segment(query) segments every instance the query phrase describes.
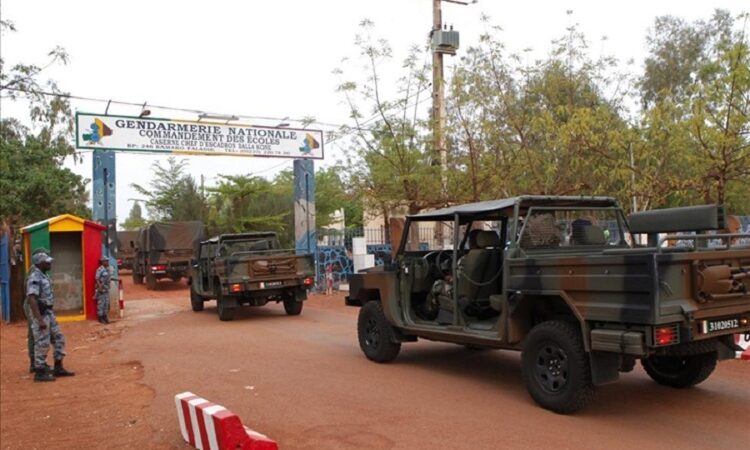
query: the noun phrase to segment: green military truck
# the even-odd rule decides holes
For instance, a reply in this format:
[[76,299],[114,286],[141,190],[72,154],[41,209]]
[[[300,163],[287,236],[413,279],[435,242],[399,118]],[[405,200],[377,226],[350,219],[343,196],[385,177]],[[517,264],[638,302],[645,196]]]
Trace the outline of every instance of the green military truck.
[[224,234],[200,243],[198,258],[194,262],[192,274],[189,281],[191,286],[191,305],[194,312],[203,311],[205,301],[216,300],[219,319],[223,321],[233,320],[235,309],[241,305],[262,306],[270,301],[283,302],[287,315],[299,315],[303,307],[303,302],[307,297],[307,291],[314,283],[314,261],[312,255],[295,255],[294,251],[281,248],[277,234],[273,232],[254,232],[256,233]]
[[[540,406],[562,414],[579,410],[591,398],[597,386],[617,381],[620,372],[631,371],[638,359],[653,381],[680,389],[703,382],[714,371],[717,361],[736,357],[733,334],[750,331],[750,247],[737,244],[748,235],[704,234],[723,227],[723,211],[714,205],[637,213],[626,218],[614,199],[605,197],[526,196],[456,206],[407,217],[393,264],[372,268],[351,277],[347,304],[361,306],[358,319],[358,342],[367,359],[388,363],[398,355],[402,343],[420,338],[461,344],[468,347],[520,350],[522,375],[530,395]],[[421,243],[416,231],[432,225],[450,239]],[[633,240],[636,232],[648,235],[642,246]],[[688,229],[695,234],[669,234]]]
[[141,229],[137,240],[133,244],[134,254],[132,272],[133,284],[141,284],[145,283],[148,290],[156,289],[158,280],[168,278],[175,282],[179,281],[190,274],[190,263],[199,242],[207,237],[205,225],[199,221],[185,221],[181,222],[155,222]]
[[135,248],[141,230],[117,230],[117,259],[118,269],[132,270],[133,269],[136,252]]

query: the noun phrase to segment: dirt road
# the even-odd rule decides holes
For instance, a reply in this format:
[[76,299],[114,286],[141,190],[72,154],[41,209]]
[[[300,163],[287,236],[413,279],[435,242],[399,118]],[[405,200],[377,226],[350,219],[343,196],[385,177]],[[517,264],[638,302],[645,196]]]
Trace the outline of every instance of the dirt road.
[[156,293],[127,285],[126,319],[106,328],[94,323],[64,324],[71,348],[86,346],[70,352],[69,365],[80,372],[76,377],[42,385],[30,382],[22,346],[25,327],[2,325],[2,399],[0,403],[2,448],[39,448],[57,442],[56,448],[186,448],[180,437],[172,396],[185,389],[224,405],[240,415],[247,424],[277,440],[284,449],[583,448],[681,448],[746,448],[750,435],[750,362],[723,362],[709,380],[695,389],[680,391],[655,385],[639,367],[616,384],[601,388],[595,401],[579,415],[559,416],[535,406],[521,383],[518,355],[510,352],[468,350],[455,345],[426,342],[405,344],[396,362],[380,366],[363,358],[356,341],[356,308],[344,307],[342,295],[312,297],[299,317],[287,317],[280,305],[243,309],[232,322],[219,322],[212,301],[201,314],[190,311],[184,286],[164,282]]

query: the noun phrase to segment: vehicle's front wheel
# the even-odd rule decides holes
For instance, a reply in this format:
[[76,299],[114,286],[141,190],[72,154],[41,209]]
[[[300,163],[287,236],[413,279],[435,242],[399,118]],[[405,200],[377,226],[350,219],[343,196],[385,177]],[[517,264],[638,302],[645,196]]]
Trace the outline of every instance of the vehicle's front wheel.
[[286,314],[292,316],[301,314],[303,307],[303,301],[295,294],[286,297],[283,301],[284,307]]
[[694,386],[704,381],[711,375],[715,368],[717,363],[717,352],[686,356],[652,356],[641,360],[641,364],[649,376],[655,381],[660,384],[676,388],[685,388]]
[[589,358],[585,351],[580,330],[575,324],[563,321],[548,321],[536,325],[527,336],[522,353],[522,375],[528,391],[532,398],[541,406],[557,413],[566,414],[574,412],[582,408],[593,396],[595,389],[592,383]]
[[204,310],[204,301],[202,297],[196,293],[191,288],[190,297],[192,310],[195,312],[199,312]]
[[377,301],[368,301],[360,310],[358,320],[358,338],[361,349],[367,358],[373,361],[382,363],[394,360],[400,351],[401,345],[399,342],[394,342],[393,335],[393,328],[388,322],[382,309],[382,305]]
[[220,321],[229,321],[233,320],[234,316],[235,307],[228,306],[223,302],[221,298],[217,298],[217,310]]

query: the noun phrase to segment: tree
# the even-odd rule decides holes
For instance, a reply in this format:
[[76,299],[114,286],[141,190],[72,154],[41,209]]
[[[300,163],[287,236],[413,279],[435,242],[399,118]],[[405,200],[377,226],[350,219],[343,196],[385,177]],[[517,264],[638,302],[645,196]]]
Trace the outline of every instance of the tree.
[[[86,217],[91,215],[87,205],[86,180],[63,167],[65,157],[77,158],[74,149],[69,143],[73,128],[72,114],[68,100],[52,80],[42,81],[40,77],[45,69],[55,64],[67,62],[67,53],[58,46],[49,53],[49,61],[43,66],[19,63],[7,69],[4,60],[0,57],[0,100],[24,100],[29,102],[32,129],[25,127],[17,119],[3,118],[0,122],[0,218],[13,228],[64,213],[71,213]],[[10,21],[0,21],[0,34],[16,31],[14,26]],[[60,96],[49,96],[41,93],[44,88]]]
[[627,83],[626,75],[618,71],[617,61],[606,56],[595,60],[588,57],[586,40],[576,27],[570,27],[562,38],[554,42],[552,53],[545,59],[526,64],[520,54],[507,55],[503,43],[498,39],[499,28],[492,27],[480,37],[479,45],[469,48],[452,76],[449,107],[449,130],[452,171],[451,189],[457,201],[473,201],[524,194],[592,195],[623,193],[623,187],[629,173],[626,152],[631,137],[628,125],[623,118],[625,90],[617,89],[618,85]]
[[175,221],[204,220],[206,213],[206,203],[202,193],[200,193],[193,177],[186,173],[187,160],[178,160],[173,157],[168,157],[166,167],[157,162],[152,165],[153,176],[148,189],[135,183],[131,185],[138,193],[146,198],[145,203],[151,219],[158,221]]
[[[418,119],[418,106],[430,96],[421,94],[428,88],[427,67],[424,63],[424,51],[419,47],[412,47],[402,66],[405,72],[397,81],[397,88],[393,100],[388,100],[382,89],[379,68],[391,61],[392,51],[386,39],[375,39],[372,35],[373,23],[366,19],[360,24],[362,31],[355,39],[359,51],[358,61],[363,64],[365,81],[341,80],[337,89],[343,97],[348,108],[350,117],[356,124],[352,127],[341,127],[338,138],[350,136],[352,152],[348,155],[349,179],[355,194],[363,199],[365,208],[383,213],[386,229],[391,211],[402,208],[412,215],[424,209],[442,205],[444,201],[440,187],[440,170],[425,145],[428,137],[425,122]],[[345,71],[338,69],[333,72],[342,77]],[[370,115],[370,119],[365,119],[364,113]]]
[[671,17],[658,18],[649,40],[650,52],[645,73],[641,80],[641,92],[647,118],[661,115],[662,128],[671,130],[670,139],[681,144],[680,154],[688,171],[679,175],[691,181],[684,187],[694,195],[686,195],[684,202],[697,201],[725,204],[734,212],[750,212],[747,200],[747,187],[750,182],[750,53],[750,42],[746,33],[748,14],[742,14],[735,18],[727,11],[717,10],[709,20],[690,23]]
[[0,196],[0,218],[14,228],[65,213],[69,213],[90,218],[90,211],[87,206],[87,196],[84,179],[62,166],[62,158],[70,152],[69,145],[58,139],[51,145],[47,144],[38,136],[30,133],[16,121],[7,119],[0,121]]
[[126,230],[135,230],[143,227],[147,224],[146,220],[142,216],[142,210],[140,204],[136,201],[131,208],[128,218],[120,225]]

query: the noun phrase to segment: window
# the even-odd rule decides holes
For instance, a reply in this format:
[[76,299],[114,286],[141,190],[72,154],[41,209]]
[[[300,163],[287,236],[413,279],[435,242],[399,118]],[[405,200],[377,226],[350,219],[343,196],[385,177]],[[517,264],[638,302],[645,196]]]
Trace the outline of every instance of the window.
[[521,218],[520,246],[525,249],[584,248],[615,246],[628,246],[625,237],[627,233],[624,229],[620,210],[611,208],[530,208],[527,215]]

